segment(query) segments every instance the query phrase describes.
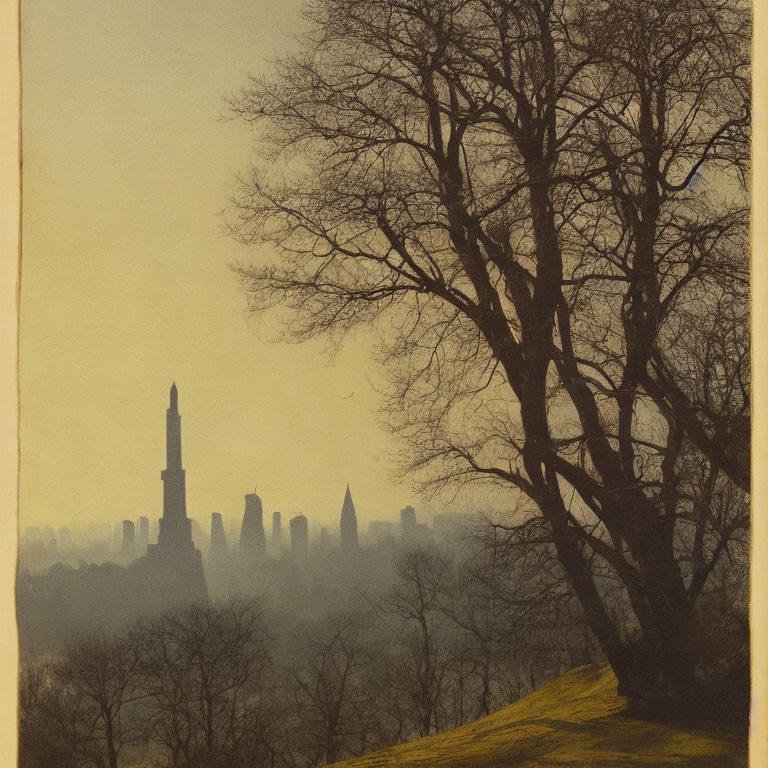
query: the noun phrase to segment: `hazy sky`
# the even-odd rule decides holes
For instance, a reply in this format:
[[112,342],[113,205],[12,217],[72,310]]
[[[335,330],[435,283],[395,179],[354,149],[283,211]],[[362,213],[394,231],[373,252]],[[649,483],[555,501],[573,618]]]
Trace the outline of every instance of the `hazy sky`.
[[257,488],[268,512],[305,513],[314,521],[337,522],[347,480],[362,520],[393,517],[405,503],[418,503],[405,484],[394,484],[387,473],[388,455],[397,446],[376,426],[377,397],[368,383],[378,375],[361,338],[329,362],[320,345],[272,344],[257,335],[228,264],[249,254],[222,234],[219,213],[231,196],[233,174],[247,166],[253,140],[244,126],[225,119],[224,98],[245,84],[247,74],[267,71],[269,60],[291,43],[299,22],[298,0],[198,0],[165,4],[152,0],[28,0],[22,4],[24,188],[21,323],[21,525],[79,525],[161,514],[165,411],[172,380],[179,388],[189,515],[205,523],[216,510],[230,520],[243,514],[243,494]]

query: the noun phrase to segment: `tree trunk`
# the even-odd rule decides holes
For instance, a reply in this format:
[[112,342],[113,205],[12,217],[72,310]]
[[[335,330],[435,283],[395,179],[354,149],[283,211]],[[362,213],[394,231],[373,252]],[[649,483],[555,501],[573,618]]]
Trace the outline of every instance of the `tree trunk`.
[[107,748],[107,759],[109,768],[118,768],[118,756],[114,741],[113,725],[111,717],[107,716],[105,720],[105,736]]

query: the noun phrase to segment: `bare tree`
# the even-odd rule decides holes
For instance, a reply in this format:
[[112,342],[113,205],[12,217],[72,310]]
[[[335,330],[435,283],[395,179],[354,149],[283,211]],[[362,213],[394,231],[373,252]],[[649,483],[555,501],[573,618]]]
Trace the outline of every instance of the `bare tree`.
[[445,552],[431,545],[420,545],[403,553],[398,560],[397,579],[390,592],[380,603],[378,610],[384,625],[398,637],[399,652],[393,662],[397,668],[395,684],[404,692],[418,735],[423,736],[442,730],[439,705],[445,677],[449,673],[447,648],[448,636],[446,630],[448,622],[440,607],[445,589],[451,576],[451,561]]
[[144,697],[137,683],[139,672],[139,649],[131,636],[114,637],[92,634],[84,637],[68,648],[63,659],[55,668],[55,675],[59,683],[72,700],[83,702],[98,730],[105,758],[104,763],[109,768],[117,768],[120,752],[134,734],[130,719],[125,715],[129,705]]
[[242,765],[241,746],[246,741],[252,754],[255,746],[248,729],[269,719],[259,716],[264,701],[259,683],[268,661],[265,636],[259,608],[251,603],[234,602],[224,605],[197,605],[144,622],[140,628],[143,687],[149,702],[149,716],[154,736],[164,748],[170,765],[176,768],[196,766]]
[[587,626],[573,591],[554,552],[551,536],[538,519],[522,525],[497,521],[467,537],[463,544],[464,556],[455,569],[453,581],[447,590],[441,608],[465,637],[474,663],[473,675],[478,685],[472,696],[475,718],[519,698],[550,677],[560,674],[563,663],[569,668],[593,660]]
[[371,659],[363,620],[359,615],[331,616],[307,628],[308,637],[300,639],[290,673],[295,685],[295,713],[298,719],[296,729],[307,746],[307,753],[313,765],[336,762],[344,756],[361,754],[371,747],[366,738],[374,712],[366,671]]
[[[729,525],[719,526],[709,508],[694,510],[687,468],[695,455],[723,487],[748,488],[748,378],[743,311],[733,314],[733,333],[714,343],[721,361],[704,398],[690,367],[693,333],[717,307],[746,301],[745,195],[749,22],[744,7],[722,0],[606,0],[597,4],[573,0],[373,0],[317,0],[306,10],[313,27],[301,54],[283,59],[273,80],[256,80],[232,102],[236,115],[263,127],[271,175],[262,167],[242,180],[235,231],[244,242],[275,244],[280,258],[238,268],[255,310],[282,304],[292,309],[292,330],[300,338],[374,321],[384,337],[383,355],[392,376],[390,422],[411,447],[409,466],[430,489],[482,479],[509,486],[512,505],[545,521],[555,551],[592,630],[618,677],[622,694],[689,701],[699,685],[697,590],[746,522],[743,502],[729,508]],[[642,635],[640,644],[623,638],[599,576],[606,568],[618,579]],[[699,579],[686,579],[684,561],[697,560]]]
[[101,768],[107,765],[106,757],[91,706],[71,687],[59,684],[50,660],[23,664],[19,681],[19,768]]

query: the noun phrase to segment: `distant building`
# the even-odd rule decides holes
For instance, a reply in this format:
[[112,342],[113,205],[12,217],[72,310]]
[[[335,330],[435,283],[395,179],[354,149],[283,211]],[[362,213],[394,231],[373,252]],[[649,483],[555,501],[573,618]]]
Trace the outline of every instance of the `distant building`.
[[140,555],[145,555],[147,547],[149,543],[150,528],[148,516],[140,516],[138,520],[137,539],[138,550]]
[[60,527],[58,531],[58,540],[63,550],[72,548],[74,542],[73,537],[72,531],[67,527]]
[[135,525],[132,520],[124,520],[122,523],[122,556],[127,559],[133,559],[136,555],[136,534]]
[[402,537],[406,541],[415,539],[417,526],[415,507],[407,506],[402,509],[400,514],[401,522],[401,531]]
[[291,545],[291,551],[294,556],[299,559],[306,559],[308,552],[308,519],[303,515],[298,515],[290,520],[289,524]]
[[163,504],[163,515],[159,522],[158,544],[150,544],[147,550],[146,571],[151,583],[150,588],[161,603],[167,606],[207,600],[207,588],[203,569],[201,552],[195,547],[192,537],[191,522],[186,513],[185,471],[182,467],[181,440],[181,419],[178,408],[178,391],[174,382],[170,391],[170,405],[166,412],[166,468],[161,473],[164,491]]
[[272,544],[275,549],[279,551],[281,547],[281,514],[278,510],[273,513],[272,524]]
[[228,555],[229,549],[224,528],[222,516],[220,513],[212,513],[209,558],[212,561],[220,561],[226,559]]
[[348,483],[342,507],[340,521],[340,548],[342,553],[353,551],[358,548],[358,535],[356,513]]
[[330,549],[330,535],[328,529],[325,527],[321,527],[318,535],[316,547],[317,552],[320,556],[326,554]]
[[263,559],[266,549],[266,542],[263,521],[263,514],[262,501],[256,493],[245,494],[245,510],[241,530],[239,550],[239,561],[242,566],[250,566]]
[[407,506],[401,510],[401,530],[402,544],[406,547],[425,542],[431,538],[431,532],[430,527],[426,524],[417,522],[415,509],[411,506]]
[[116,522],[113,524],[112,541],[112,547],[114,551],[118,552],[122,552],[123,532],[123,527],[121,522]]
[[429,525],[425,523],[417,523],[414,530],[414,540],[418,542],[423,542],[431,537],[431,530]]

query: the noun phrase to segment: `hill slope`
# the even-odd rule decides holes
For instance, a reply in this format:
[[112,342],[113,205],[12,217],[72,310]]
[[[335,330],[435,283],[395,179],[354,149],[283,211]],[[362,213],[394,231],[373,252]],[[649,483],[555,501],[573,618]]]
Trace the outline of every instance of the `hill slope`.
[[473,723],[445,733],[421,739],[334,764],[336,768],[574,768],[633,768],[637,766],[707,768],[736,768],[747,765],[746,743],[724,735],[676,728],[625,717],[626,699],[616,696],[616,680],[608,666],[589,665],[574,670],[523,699]]

